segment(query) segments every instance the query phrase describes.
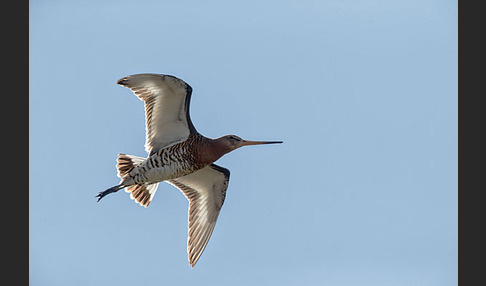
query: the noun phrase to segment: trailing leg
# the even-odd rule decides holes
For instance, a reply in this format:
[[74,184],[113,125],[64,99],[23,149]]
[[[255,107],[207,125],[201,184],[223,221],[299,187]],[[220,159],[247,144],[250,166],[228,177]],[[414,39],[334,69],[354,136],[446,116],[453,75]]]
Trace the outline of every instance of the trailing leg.
[[108,189],[102,192],[101,192],[97,195],[94,197],[98,197],[98,202],[104,197],[109,194],[114,193],[125,187],[126,186],[120,185],[115,186]]

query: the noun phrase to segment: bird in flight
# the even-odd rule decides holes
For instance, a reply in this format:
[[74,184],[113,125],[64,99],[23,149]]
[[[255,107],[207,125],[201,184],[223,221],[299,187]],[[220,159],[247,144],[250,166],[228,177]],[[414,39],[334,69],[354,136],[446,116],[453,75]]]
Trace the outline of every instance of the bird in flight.
[[117,174],[121,179],[119,184],[99,193],[96,197],[100,200],[107,195],[125,188],[126,192],[130,193],[130,198],[144,207],[148,207],[156,192],[159,182],[165,181],[179,189],[189,201],[188,220],[188,237],[187,248],[189,264],[193,267],[199,259],[207,244],[212,233],[225,198],[229,180],[230,173],[228,169],[214,164],[220,157],[240,147],[253,145],[282,143],[282,141],[248,141],[234,135],[228,135],[215,139],[208,138],[197,132],[190,118],[189,110],[192,88],[182,80],[170,75],[148,74],[137,74],[118,79],[117,84],[128,88],[140,99],[144,102],[146,122],[146,139],[145,148],[148,154],[147,158],[119,153],[117,160]]

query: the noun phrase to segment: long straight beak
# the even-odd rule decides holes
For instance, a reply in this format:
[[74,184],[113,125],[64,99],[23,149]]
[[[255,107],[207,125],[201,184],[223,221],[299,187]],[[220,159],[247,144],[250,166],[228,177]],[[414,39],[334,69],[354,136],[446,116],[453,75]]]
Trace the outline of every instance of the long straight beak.
[[283,141],[249,141],[245,140],[242,142],[242,146],[258,145],[265,144],[272,144],[283,143]]

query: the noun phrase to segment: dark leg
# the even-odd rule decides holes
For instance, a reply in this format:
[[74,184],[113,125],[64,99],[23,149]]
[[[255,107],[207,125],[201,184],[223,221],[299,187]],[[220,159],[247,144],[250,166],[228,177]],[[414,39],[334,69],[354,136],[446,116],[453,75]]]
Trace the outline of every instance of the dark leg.
[[117,185],[117,186],[112,187],[102,192],[101,192],[97,195],[94,197],[98,197],[98,202],[104,197],[109,194],[114,193],[123,188],[125,187],[121,185]]

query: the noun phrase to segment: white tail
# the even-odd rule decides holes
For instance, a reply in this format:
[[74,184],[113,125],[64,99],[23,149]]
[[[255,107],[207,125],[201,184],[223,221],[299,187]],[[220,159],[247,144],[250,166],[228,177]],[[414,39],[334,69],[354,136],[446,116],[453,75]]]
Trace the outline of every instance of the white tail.
[[125,177],[135,166],[141,163],[146,160],[145,158],[137,156],[119,153],[118,155],[117,164],[116,166],[118,171],[117,176],[121,178]]
[[[153,184],[141,184],[137,185],[127,186],[125,190],[126,192],[130,193],[130,198],[134,200],[142,206],[147,207],[150,203],[154,196],[158,186],[158,182]],[[142,157],[136,156],[119,153],[116,166],[118,171],[118,177],[122,178],[122,183],[124,177],[128,175],[131,170],[136,166],[144,162],[147,159]]]
[[142,206],[147,207],[148,207],[154,196],[157,189],[159,183],[155,183],[153,184],[132,185],[126,188],[125,191],[130,193],[130,198],[134,200]]

